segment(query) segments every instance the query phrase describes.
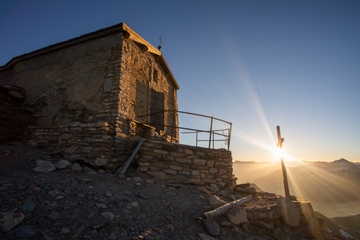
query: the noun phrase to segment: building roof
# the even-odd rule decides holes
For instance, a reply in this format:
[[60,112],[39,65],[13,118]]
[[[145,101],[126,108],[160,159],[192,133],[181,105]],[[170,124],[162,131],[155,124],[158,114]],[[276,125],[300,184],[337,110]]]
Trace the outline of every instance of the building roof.
[[75,45],[94,39],[103,37],[111,34],[118,33],[123,33],[124,38],[128,38],[132,40],[142,46],[142,51],[148,51],[156,56],[156,60],[160,63],[165,72],[166,75],[172,83],[176,89],[179,89],[179,86],[171,71],[164,58],[161,52],[149,43],[129,27],[125,23],[122,23],[98,30],[72,39],[58,43],[36,50],[32,52],[28,53],[15,57],[3,66],[0,66],[0,71],[3,71],[9,69],[19,62],[52,52]]

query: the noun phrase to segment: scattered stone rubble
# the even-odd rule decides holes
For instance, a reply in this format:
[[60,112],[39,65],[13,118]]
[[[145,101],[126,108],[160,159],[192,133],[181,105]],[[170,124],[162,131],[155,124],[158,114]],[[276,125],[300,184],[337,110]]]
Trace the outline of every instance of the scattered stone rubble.
[[[125,175],[117,175],[101,169],[95,171],[87,166],[60,159],[49,159],[49,155],[21,163],[14,160],[16,168],[6,167],[0,169],[0,239],[118,239],[122,240],[131,239],[264,239],[305,239],[309,238],[338,239],[333,235],[323,230],[314,216],[310,202],[296,198],[290,199],[274,194],[258,191],[247,184],[235,185],[225,188],[216,183],[199,185],[159,179],[137,171],[132,166]],[[239,206],[234,207],[224,214],[208,219],[204,218],[203,214],[229,202],[247,197],[251,195],[251,200]],[[5,152],[0,145],[0,165],[4,165],[2,161],[16,156],[14,147]],[[291,214],[284,214],[284,209],[288,209]]]
[[[232,227],[232,231],[239,233],[240,235],[244,235],[244,232],[251,233],[249,226],[253,225],[272,233],[272,237],[276,239],[302,239],[306,238],[325,239],[339,239],[332,235],[321,229],[320,220],[315,217],[312,207],[310,202],[293,196],[285,197],[271,193],[256,190],[248,184],[239,184],[234,187],[234,191],[231,193],[223,191],[220,193],[211,187],[199,187],[197,191],[209,195],[209,210],[214,209],[214,212],[221,209],[223,205],[228,205],[226,199],[229,201],[235,197],[237,199],[252,199],[240,205],[236,205],[222,215],[214,218],[207,218],[209,212],[205,213],[202,219],[204,225],[210,235],[215,236],[219,236],[221,227]],[[211,237],[202,235],[201,239],[211,239]],[[224,199],[217,196],[216,194],[221,195]],[[283,226],[286,231],[281,231]],[[238,202],[235,199],[231,203]]]

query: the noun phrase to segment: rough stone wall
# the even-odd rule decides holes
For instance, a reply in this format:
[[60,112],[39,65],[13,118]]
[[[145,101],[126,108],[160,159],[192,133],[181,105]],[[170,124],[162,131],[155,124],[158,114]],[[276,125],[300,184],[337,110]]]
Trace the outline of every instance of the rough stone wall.
[[[121,64],[122,68],[121,73],[121,97],[119,109],[122,113],[124,118],[129,118],[148,123],[150,122],[150,117],[144,117],[140,118],[137,116],[145,115],[150,113],[151,95],[151,90],[164,93],[164,110],[178,110],[176,91],[174,87],[167,77],[165,72],[153,54],[149,52],[142,52],[140,47],[137,44],[130,40],[124,40],[123,42]],[[178,132],[176,128],[172,133],[171,128],[164,128],[166,129],[158,131],[160,138],[170,141],[172,134],[174,139],[178,139]],[[178,119],[174,115],[174,113],[165,113],[164,120],[164,125],[173,126],[173,125],[178,126]],[[154,78],[154,71],[158,72],[155,80]]]
[[120,58],[121,50],[121,38],[120,34],[115,34],[99,39],[95,39],[36,57],[22,62],[15,65],[16,75],[15,84],[25,89],[26,97],[26,102],[34,107],[35,115],[38,119],[37,124],[37,128],[49,128],[58,127],[77,122],[91,122],[99,120],[107,119],[111,116],[111,112],[105,112],[107,108],[105,104],[111,100],[111,94],[116,94],[119,90],[119,86],[111,86],[109,92],[104,92],[104,87],[105,79],[114,76],[114,69],[115,61]]
[[234,184],[231,152],[223,149],[210,149],[190,146],[158,141],[145,141],[140,149],[140,156],[138,160],[138,171],[143,172],[156,177],[182,182],[198,184],[216,183],[221,186],[226,187]]

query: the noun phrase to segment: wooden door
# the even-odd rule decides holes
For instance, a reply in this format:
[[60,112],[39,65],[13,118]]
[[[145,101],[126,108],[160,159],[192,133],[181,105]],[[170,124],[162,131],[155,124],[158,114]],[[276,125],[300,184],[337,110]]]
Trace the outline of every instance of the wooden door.
[[[150,116],[150,125],[154,127],[158,130],[164,130],[164,93],[152,90],[151,93],[151,100],[150,113],[153,115]],[[157,114],[153,114],[151,113],[155,113]]]

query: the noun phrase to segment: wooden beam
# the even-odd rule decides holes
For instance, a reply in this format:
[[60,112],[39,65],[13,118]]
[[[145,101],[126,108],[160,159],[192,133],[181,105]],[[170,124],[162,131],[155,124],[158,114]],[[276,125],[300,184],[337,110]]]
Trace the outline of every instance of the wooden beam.
[[[137,153],[138,151],[145,139],[143,138],[142,138],[132,154],[124,167],[121,172],[121,174],[124,174],[129,166],[133,159]],[[116,174],[118,172],[117,170]]]

